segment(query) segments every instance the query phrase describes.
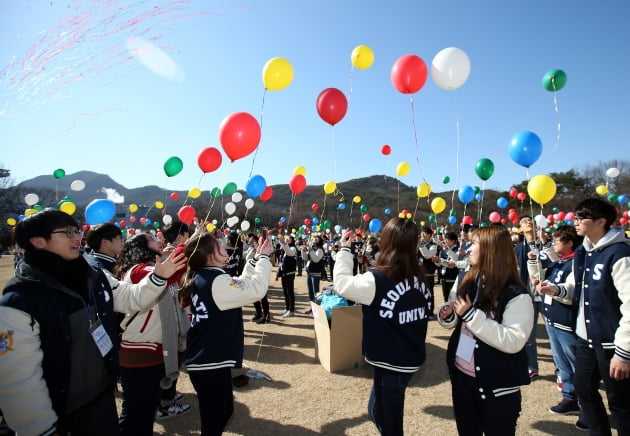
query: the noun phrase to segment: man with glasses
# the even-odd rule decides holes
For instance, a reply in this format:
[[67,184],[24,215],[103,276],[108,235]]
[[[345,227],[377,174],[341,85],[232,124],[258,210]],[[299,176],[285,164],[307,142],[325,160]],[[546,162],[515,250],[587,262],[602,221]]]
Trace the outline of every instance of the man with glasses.
[[630,241],[626,238],[622,229],[612,227],[618,212],[610,202],[597,198],[589,198],[577,204],[574,224],[578,235],[584,236],[583,244],[576,249],[573,262],[573,274],[566,283],[557,285],[545,282],[541,292],[547,287],[557,295],[573,295],[574,326],[578,339],[575,368],[575,387],[584,418],[591,434],[611,435],[611,429],[606,410],[599,392],[600,381],[603,381],[608,400],[608,404],[619,435],[630,435]]
[[68,214],[55,210],[44,210],[21,220],[15,228],[15,241],[25,251],[23,260],[16,270],[14,278],[5,287],[0,303],[0,336],[5,338],[0,346],[0,405],[9,426],[19,434],[32,435],[84,435],[109,436],[118,434],[118,420],[114,395],[118,342],[114,310],[123,312],[140,310],[152,303],[163,290],[169,277],[185,266],[185,255],[176,256],[156,266],[155,272],[138,285],[121,283],[90,266],[80,252],[82,234],[77,222]]

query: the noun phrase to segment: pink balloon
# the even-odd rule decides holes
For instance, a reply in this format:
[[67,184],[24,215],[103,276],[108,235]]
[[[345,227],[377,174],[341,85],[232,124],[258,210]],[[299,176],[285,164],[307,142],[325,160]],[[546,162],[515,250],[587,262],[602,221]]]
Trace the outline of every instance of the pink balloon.
[[492,223],[499,223],[501,220],[501,216],[498,212],[494,211],[489,214],[489,218]]

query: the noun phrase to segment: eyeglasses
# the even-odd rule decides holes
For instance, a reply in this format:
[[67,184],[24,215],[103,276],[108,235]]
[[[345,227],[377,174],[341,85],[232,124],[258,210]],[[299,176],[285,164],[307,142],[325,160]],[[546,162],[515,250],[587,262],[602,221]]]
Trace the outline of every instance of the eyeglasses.
[[591,220],[594,218],[590,217],[581,217],[575,216],[573,221],[575,222],[573,223],[579,223],[586,220]]
[[62,234],[62,233],[66,235],[68,239],[71,239],[78,236],[78,237],[82,237],[83,233],[83,230],[66,229],[64,230],[51,231],[51,234]]

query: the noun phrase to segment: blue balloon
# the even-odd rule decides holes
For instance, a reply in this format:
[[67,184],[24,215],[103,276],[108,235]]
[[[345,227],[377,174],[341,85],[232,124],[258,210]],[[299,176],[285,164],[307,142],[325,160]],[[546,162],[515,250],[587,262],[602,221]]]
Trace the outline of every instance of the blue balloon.
[[512,137],[508,146],[508,152],[513,161],[522,166],[528,168],[539,159],[542,153],[542,142],[538,136],[534,133],[529,131],[523,131],[517,133]]
[[507,207],[508,203],[508,200],[504,197],[499,197],[497,200],[497,205],[499,208],[503,208]]
[[312,227],[311,225],[311,230],[312,232],[316,232],[317,230],[317,226],[313,225]]
[[458,197],[461,202],[465,204],[467,204],[473,200],[475,194],[474,190],[471,186],[467,185],[463,186],[462,187],[458,192]]
[[279,221],[284,223],[286,220],[287,219],[283,216],[281,216]]
[[246,191],[250,197],[254,198],[259,196],[263,194],[266,188],[266,180],[262,176],[258,175],[253,175],[249,180],[246,185]]
[[100,224],[106,222],[110,221],[115,215],[116,211],[116,206],[112,201],[105,199],[97,199],[89,203],[85,210],[85,217],[87,224],[92,225]]
[[391,211],[388,207],[387,210],[386,208],[384,212],[385,214],[386,215],[390,215],[391,213]]
[[475,198],[477,201],[481,201],[483,198],[483,194],[481,193],[477,193],[476,195],[475,193]]
[[151,219],[147,218],[146,219],[144,225],[144,226],[148,226],[151,225],[152,221]]
[[338,206],[339,211],[340,210],[344,210],[346,206],[345,205],[344,203],[340,203]]
[[369,225],[369,230],[373,233],[378,233],[380,230],[382,226],[382,224],[380,220],[376,218],[374,218],[370,220]]
[[449,216],[448,221],[450,224],[454,224],[458,221],[457,220],[456,216]]
[[312,220],[312,223],[315,224],[319,224],[319,219],[316,217],[315,216]]
[[618,196],[617,199],[619,203],[625,203],[629,200],[628,199],[627,195],[623,194],[622,194]]

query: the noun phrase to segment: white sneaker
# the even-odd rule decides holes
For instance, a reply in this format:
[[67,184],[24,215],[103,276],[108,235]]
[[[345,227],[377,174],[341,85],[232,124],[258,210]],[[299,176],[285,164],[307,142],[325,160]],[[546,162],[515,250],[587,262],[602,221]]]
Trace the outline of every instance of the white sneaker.
[[156,413],[156,421],[168,419],[182,415],[188,413],[191,409],[191,405],[178,403],[175,403],[168,407],[159,407]]
[[294,312],[290,311],[286,311],[280,316],[284,318],[294,316]]

